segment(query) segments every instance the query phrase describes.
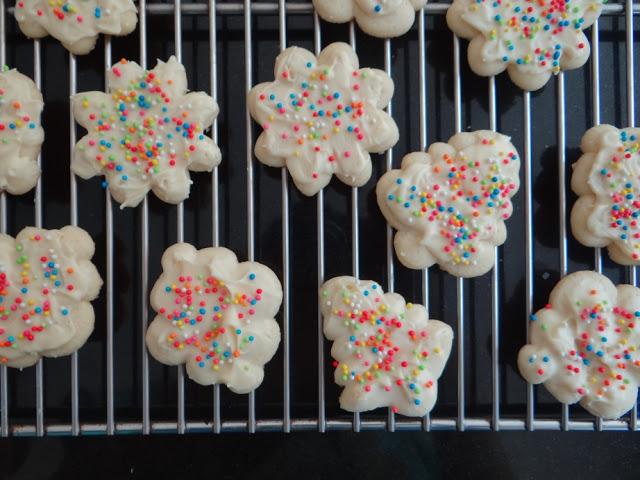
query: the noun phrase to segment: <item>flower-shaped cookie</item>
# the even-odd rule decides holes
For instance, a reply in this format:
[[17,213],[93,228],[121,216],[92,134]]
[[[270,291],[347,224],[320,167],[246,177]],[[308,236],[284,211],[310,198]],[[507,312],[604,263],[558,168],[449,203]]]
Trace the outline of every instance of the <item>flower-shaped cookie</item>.
[[165,251],[162,260],[163,272],[151,292],[151,304],[157,315],[146,333],[146,343],[153,357],[167,365],[186,364],[187,375],[201,385],[224,384],[235,393],[247,393],[257,388],[262,382],[264,375],[264,366],[276,352],[280,341],[280,329],[274,318],[280,307],[283,295],[281,285],[275,274],[264,265],[253,262],[238,263],[234,253],[224,248],[209,248],[198,250],[186,243],[174,245]]
[[98,296],[102,281],[95,267],[90,260],[94,253],[94,244],[90,236],[78,227],[68,226],[58,230],[47,230],[30,227],[23,229],[15,239],[5,234],[0,234],[0,362],[11,367],[23,368],[35,364],[42,356],[57,357],[71,354],[84,344],[94,328],[94,313],[90,301]]
[[97,38],[100,33],[117,36],[127,35],[135,29],[137,22],[137,10],[132,0],[16,0],[15,16],[20,28],[25,35],[31,38],[42,38],[49,34],[58,40],[71,52],[78,55],[86,54],[94,49]]
[[640,175],[640,129],[629,128],[621,130],[609,125],[600,125],[590,129],[583,137],[581,144],[583,154],[575,164],[571,184],[573,190],[579,197],[571,212],[571,223],[574,236],[584,245],[595,247],[608,247],[609,255],[615,262],[626,265],[640,265]]
[[383,38],[397,37],[406,33],[414,23],[415,13],[426,5],[427,0],[313,0],[313,4],[319,15],[324,19],[333,23],[344,23],[355,19],[362,30],[371,35]]
[[150,189],[164,202],[177,204],[188,197],[191,183],[189,171],[210,171],[220,163],[221,155],[219,148],[204,132],[212,123],[218,113],[218,106],[212,98],[203,92],[188,92],[185,68],[172,56],[167,63],[159,61],[153,70],[145,71],[138,64],[124,60],[113,66],[107,73],[108,92],[84,92],[73,96],[72,103],[75,120],[89,131],[75,146],[72,161],[73,172],[85,179],[104,174],[111,194],[124,207],[138,205]]
[[333,342],[331,353],[335,361],[335,382],[344,388],[340,398],[340,407],[348,411],[357,412],[368,411],[380,407],[391,407],[393,411],[409,416],[423,416],[431,411],[437,399],[437,383],[450,354],[453,336],[452,328],[437,320],[430,320],[423,305],[407,304],[400,295],[393,293],[385,294],[378,283],[347,277],[336,277],[325,283],[320,290],[320,303],[324,321],[324,332],[327,338]]
[[567,276],[558,283],[551,293],[548,305],[532,316],[529,328],[530,344],[521,349],[518,359],[519,370],[527,381],[534,384],[544,383],[548,391],[562,403],[571,404],[578,402],[593,415],[613,420],[631,409],[636,402],[640,375],[639,343],[640,289],[629,285],[616,286],[602,274],[583,270]]
[[268,166],[287,167],[297,187],[307,196],[312,196],[328,184],[334,172],[343,183],[353,186],[362,186],[370,179],[372,168],[369,152],[381,153],[396,144],[399,135],[397,127],[392,118],[382,110],[389,102],[394,90],[393,81],[382,71],[375,69],[359,69],[358,57],[348,44],[334,43],[325,48],[317,58],[309,51],[296,47],[288,48],[277,57],[275,68],[275,81],[259,84],[251,90],[248,101],[252,117],[261,125],[264,131],[257,140],[255,151],[257,158]]
[[40,117],[43,107],[43,99],[41,93],[31,79],[14,69],[0,73],[0,191],[7,191],[12,194],[17,195],[25,193],[35,186],[40,175],[40,169],[37,164],[37,160],[45,134],[40,124]]
[[388,172],[379,180],[376,190],[379,207],[390,225],[398,230],[394,240],[397,257],[408,268],[422,269],[438,263],[442,269],[456,276],[471,277],[482,275],[491,269],[495,260],[494,247],[502,244],[506,239],[505,221],[512,213],[511,199],[519,189],[519,156],[507,136],[491,131],[478,131],[470,133],[460,133],[452,137],[448,143],[436,143],[430,146],[428,153],[411,153],[403,159],[401,169]]
[[581,67],[589,57],[590,47],[583,30],[592,25],[599,17],[605,0],[564,0],[538,1],[514,0],[506,2],[489,0],[454,0],[447,13],[447,22],[452,31],[461,37],[471,40],[468,50],[468,59],[471,69],[479,75],[488,76],[497,75],[506,69],[513,82],[524,90],[536,90],[544,86],[552,74]]

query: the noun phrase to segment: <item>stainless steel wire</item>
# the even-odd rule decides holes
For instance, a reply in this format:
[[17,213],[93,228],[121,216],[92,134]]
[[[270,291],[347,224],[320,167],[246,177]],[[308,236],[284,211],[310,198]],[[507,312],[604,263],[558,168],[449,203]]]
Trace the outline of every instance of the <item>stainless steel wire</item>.
[[[186,429],[186,418],[185,380],[184,365],[177,366],[177,397],[178,433],[185,433]],[[174,51],[178,62],[182,63],[182,29],[181,0],[174,0]],[[184,242],[184,202],[180,202],[177,206],[176,216],[177,230],[177,242],[180,243]]]
[[[209,20],[210,68],[210,84],[211,96],[217,101],[218,94],[217,71],[217,33],[216,10],[216,0],[209,0]],[[219,220],[219,186],[218,169],[216,166],[212,172],[212,242],[214,247],[218,247],[220,243]],[[220,391],[220,385],[216,384],[213,388],[213,429],[214,433],[221,433],[221,426]],[[216,144],[218,143],[218,122],[216,117],[211,128],[211,137]]]
[[[633,4],[632,0],[626,0],[625,5],[626,54],[627,103],[627,123],[629,128],[635,128],[635,84],[634,61],[634,33]],[[638,412],[637,401],[631,411],[629,428],[634,431],[637,429]],[[636,287],[638,284],[637,266],[630,266],[629,271],[630,283]]]
[[[386,254],[387,286],[388,292],[394,292],[395,288],[394,269],[393,257],[394,253],[393,242],[393,231],[391,226],[387,222],[386,227]],[[385,71],[388,76],[392,79],[392,70],[391,41],[387,38],[384,43]],[[395,416],[392,408],[388,408],[387,430],[391,432],[395,431]],[[393,148],[389,148],[386,153],[386,170],[387,172],[393,169]],[[387,112],[391,117],[392,113],[392,101],[390,100],[387,106]]]
[[[113,285],[114,275],[114,242],[113,211],[112,200],[109,189],[105,189],[105,198],[106,246],[106,291],[106,363],[107,411],[107,434],[112,436],[115,432],[114,367],[114,313],[113,309],[114,299]],[[105,80],[107,71],[111,66],[111,37],[105,36],[104,61]]]
[[[457,287],[457,363],[458,383],[457,406],[457,428],[460,432],[465,430],[465,368],[464,364],[465,360],[464,351],[464,312],[465,308],[464,301],[464,279],[460,277],[456,279]],[[454,92],[454,123],[455,133],[462,132],[462,110],[460,56],[460,41],[454,33],[453,38],[453,66],[454,82],[453,86]]]
[[[359,263],[359,216],[358,193],[358,187],[352,187],[351,192],[351,202],[352,206],[351,211],[352,237],[352,267],[353,277],[360,280]],[[355,52],[356,50],[356,35],[355,24],[352,20],[349,25],[349,42]],[[361,417],[359,412],[354,412],[353,417],[353,432],[360,432]]]
[[[492,272],[492,321],[491,346],[492,368],[492,421],[493,429],[498,431],[500,422],[500,390],[499,351],[500,343],[499,339],[500,325],[500,275],[499,271],[500,247],[496,246],[494,249],[495,262]],[[492,131],[497,131],[497,107],[495,77],[491,76],[488,81],[489,117],[489,124]]]
[[[424,152],[427,148],[427,79],[426,70],[427,66],[426,61],[426,35],[425,12],[424,8],[418,12],[418,32],[419,54],[418,68],[419,70],[419,99],[420,125],[419,129],[420,133],[420,150]],[[422,270],[422,301],[429,317],[430,308],[429,301],[429,270],[426,268]],[[430,414],[426,414],[422,421],[422,428],[425,432],[430,430]]]
[[[318,432],[326,432],[325,382],[325,363],[324,344],[323,319],[320,305],[318,305],[317,321],[318,355]],[[324,282],[325,272],[324,245],[324,191],[322,188],[317,195],[317,284],[319,290]],[[320,22],[318,14],[314,11],[313,19],[314,27],[314,49],[316,57],[320,54],[322,43]]]
[[[525,255],[526,259],[525,272],[525,297],[526,313],[525,317],[526,333],[526,339],[528,343],[530,338],[529,331],[530,316],[533,312],[534,284],[534,260],[533,237],[534,230],[533,215],[533,186],[532,163],[532,139],[531,116],[531,93],[526,90],[523,94],[524,126],[524,151],[523,156],[524,162],[525,200]],[[530,383],[526,383],[526,418],[525,425],[528,430],[532,431],[535,427],[535,421],[534,416],[535,412],[534,391],[534,386]]]
[[[44,365],[41,358],[36,365],[36,411],[37,425],[36,432],[37,436],[44,436],[44,388],[43,384],[44,374]],[[34,201],[34,220],[36,228],[42,228],[42,186],[41,177],[39,177],[35,188]],[[42,86],[40,55],[41,57],[40,40],[34,40],[34,82],[40,91]],[[41,167],[41,155],[39,154],[37,160],[38,167]]]
[[[283,429],[285,433],[290,432],[291,425],[290,390],[290,303],[289,295],[290,277],[290,266],[289,214],[288,172],[286,166],[281,169],[282,224],[283,285],[283,339],[284,343],[283,354],[284,358],[283,387]],[[286,15],[285,0],[279,0],[279,30],[280,50],[283,51],[286,47],[287,42],[286,33]]]
[[[146,345],[145,336],[147,330],[149,315],[149,302],[148,298],[149,290],[149,209],[147,196],[145,195],[141,207],[140,221],[141,235],[141,317],[141,342],[142,398],[142,433],[146,435],[151,433],[150,400],[149,357]],[[147,70],[147,23],[146,0],[139,0],[139,32],[140,64],[143,70]]]
[[[247,183],[247,237],[248,261],[254,261],[254,244],[255,236],[254,213],[253,148],[252,120],[250,115],[248,104],[245,111],[246,143]],[[244,5],[244,31],[245,53],[245,93],[248,95],[252,87],[253,66],[252,55],[252,23],[251,8],[252,4],[251,0],[245,0]],[[248,415],[247,430],[251,433],[255,433],[256,429],[255,404],[255,392],[250,392],[248,398]]]
[[[558,203],[559,223],[559,231],[560,279],[564,278],[567,274],[568,269],[567,260],[566,203],[566,180],[565,176],[566,160],[565,116],[565,90],[564,73],[560,72],[557,76],[557,128],[558,150],[558,189],[559,199]],[[562,413],[561,424],[563,430],[569,430],[569,404],[562,404]]]
[[[80,434],[79,409],[79,368],[78,361],[79,353],[76,351],[72,353],[70,362],[71,372],[71,406],[72,426],[71,431],[72,435],[76,436]],[[78,225],[77,187],[75,174],[70,169],[70,223],[73,227]],[[69,53],[69,95],[71,97],[77,93],[77,67],[75,55]],[[70,150],[69,155],[71,159],[76,140],[76,130],[72,107],[70,103],[70,123],[69,127],[70,135]]]

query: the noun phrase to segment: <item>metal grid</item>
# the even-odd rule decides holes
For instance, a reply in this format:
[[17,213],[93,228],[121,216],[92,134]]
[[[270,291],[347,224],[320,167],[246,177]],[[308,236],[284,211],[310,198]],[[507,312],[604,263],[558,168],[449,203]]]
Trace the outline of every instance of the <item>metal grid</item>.
[[[0,369],[0,431],[1,435],[96,434],[171,432],[275,431],[310,430],[451,430],[637,430],[637,406],[626,420],[607,421],[572,420],[569,407],[564,405],[558,419],[535,418],[534,386],[527,385],[526,412],[519,418],[501,417],[500,346],[500,276],[498,266],[501,248],[496,247],[496,264],[491,275],[491,362],[492,404],[490,417],[466,417],[465,394],[465,301],[464,292],[467,280],[456,279],[457,293],[457,414],[455,418],[396,419],[390,408],[386,419],[363,419],[356,413],[351,421],[328,418],[325,405],[325,357],[321,315],[317,316],[318,390],[317,418],[291,418],[290,303],[290,218],[288,173],[285,167],[281,171],[283,287],[283,390],[282,419],[257,419],[255,393],[249,394],[247,420],[223,420],[220,409],[220,387],[213,387],[213,410],[210,421],[194,422],[186,420],[184,369],[178,366],[176,421],[153,422],[150,413],[149,358],[141,336],[142,421],[138,422],[117,422],[114,405],[114,234],[112,201],[109,192],[105,192],[106,274],[104,294],[106,298],[106,423],[81,423],[79,411],[78,354],[70,356],[71,398],[71,424],[45,424],[43,395],[44,364],[41,360],[36,367],[35,424],[12,425],[8,400],[7,366]],[[315,53],[322,49],[321,22],[309,3],[254,3],[250,0],[239,3],[218,3],[214,0],[202,3],[147,4],[146,0],[139,0],[139,61],[144,69],[147,65],[147,15],[173,15],[175,56],[182,61],[182,15],[208,16],[209,42],[210,93],[216,99],[218,91],[216,16],[242,13],[244,18],[245,88],[247,94],[253,85],[253,16],[277,14],[280,50],[287,48],[287,14],[313,15]],[[525,298],[527,312],[534,311],[534,260],[531,93],[523,92],[524,132],[523,158],[525,233]],[[566,162],[565,111],[565,74],[556,76],[557,98],[557,164],[559,179],[559,248],[561,277],[568,273]],[[426,16],[445,14],[449,4],[429,4],[418,13],[419,136],[421,149],[427,148],[427,81]],[[625,15],[626,83],[627,127],[635,126],[633,15],[640,11],[640,5],[628,0],[623,4],[605,5],[604,15]],[[246,179],[248,260],[254,260],[255,224],[254,171],[252,121],[246,108]],[[149,207],[146,197],[140,208],[142,294],[140,300],[142,331],[146,331],[148,317],[149,265]],[[591,62],[593,125],[600,123],[599,27],[596,21],[591,30]],[[454,131],[462,131],[461,48],[458,37],[452,37],[453,59]],[[325,220],[324,194],[322,190],[317,196],[317,286],[323,284],[325,273]],[[360,273],[360,252],[358,187],[351,190],[352,272],[356,278]],[[218,168],[211,173],[212,231],[213,245],[220,245]],[[386,225],[386,255],[387,291],[394,291],[393,231]],[[487,94],[490,130],[498,129],[496,80],[488,78]],[[5,0],[0,0],[0,65],[6,62],[6,11]],[[75,175],[70,176],[70,224],[78,225],[78,197]],[[41,87],[41,44],[37,39],[33,44],[34,80]],[[42,188],[39,180],[35,193],[34,224],[42,227]],[[77,91],[76,57],[69,53],[69,90],[72,95]],[[0,196],[0,231],[7,231],[7,199],[4,193]],[[184,242],[184,205],[177,207],[177,239]],[[423,302],[429,311],[429,276],[425,269],[421,274]],[[392,77],[391,39],[384,42],[385,71]],[[112,66],[111,41],[107,38],[104,44],[104,70]],[[602,271],[601,249],[594,249],[594,270]],[[76,139],[76,127],[72,114],[68,132],[72,148]],[[349,42],[356,49],[356,33],[353,22],[349,29]],[[637,284],[637,269],[628,268],[628,282]],[[386,170],[392,169],[394,151],[386,152]],[[210,133],[213,139],[218,140],[217,122]]]

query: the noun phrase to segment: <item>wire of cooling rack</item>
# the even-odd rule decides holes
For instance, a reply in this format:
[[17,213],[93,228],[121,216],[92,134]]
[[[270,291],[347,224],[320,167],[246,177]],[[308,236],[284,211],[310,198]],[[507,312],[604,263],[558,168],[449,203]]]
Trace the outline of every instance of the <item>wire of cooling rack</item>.
[[[178,399],[176,422],[152,421],[150,414],[148,355],[142,337],[142,422],[118,422],[115,416],[114,388],[113,289],[113,220],[112,201],[107,191],[105,196],[107,261],[106,297],[107,341],[106,369],[107,375],[106,423],[81,423],[79,416],[78,352],[71,356],[71,424],[45,423],[43,396],[44,363],[40,362],[36,368],[36,417],[33,425],[10,425],[6,366],[0,368],[0,434],[7,435],[150,433],[213,431],[217,433],[238,431],[365,430],[594,430],[637,430],[637,408],[633,409],[628,419],[611,421],[571,420],[568,407],[563,407],[561,417],[556,420],[535,418],[534,388],[528,384],[526,414],[521,418],[502,418],[500,411],[501,388],[499,363],[500,331],[500,249],[496,248],[496,261],[492,275],[491,344],[492,411],[489,418],[467,417],[465,405],[465,360],[464,341],[465,319],[465,280],[457,279],[457,371],[458,377],[457,414],[455,418],[397,419],[390,409],[386,420],[361,417],[356,413],[351,421],[327,418],[325,402],[325,366],[322,318],[318,312],[318,417],[308,419],[291,417],[290,313],[289,296],[289,196],[287,171],[283,168],[281,177],[284,290],[283,343],[284,354],[283,409],[282,419],[256,419],[256,394],[249,395],[247,420],[222,420],[220,409],[220,387],[213,387],[212,422],[187,421],[183,368],[178,369]],[[147,15],[173,15],[175,52],[179,61],[182,56],[182,15],[209,15],[211,95],[217,97],[216,15],[242,14],[244,21],[245,86],[247,93],[253,85],[253,15],[277,13],[280,48],[285,49],[287,42],[286,15],[291,14],[313,14],[310,3],[289,4],[284,0],[271,3],[254,3],[250,0],[234,3],[218,3],[214,0],[203,3],[184,3],[180,0],[167,4],[154,4],[139,0],[140,62],[144,69],[147,63]],[[524,114],[523,118],[524,134],[523,158],[525,210],[525,296],[527,312],[533,312],[534,268],[531,95],[526,91],[523,95]],[[557,93],[560,253],[561,275],[567,274],[565,94],[564,75],[560,74],[556,79]],[[427,81],[426,16],[444,14],[449,4],[430,4],[418,13],[420,149],[427,148]],[[629,128],[635,125],[634,86],[633,16],[640,11],[640,5],[627,0],[624,4],[606,5],[603,14],[625,16],[627,121]],[[252,119],[246,110],[247,224],[248,260],[254,260],[255,229]],[[141,206],[141,292],[142,332],[146,330],[148,318],[149,263],[149,216],[147,199]],[[453,57],[454,128],[457,133],[462,129],[461,50],[459,40],[453,36]],[[592,28],[592,79],[593,125],[600,123],[599,41],[598,22]],[[321,191],[317,198],[317,245],[318,287],[325,280],[324,197]],[[358,190],[354,188],[351,195],[353,275],[359,277],[359,232]],[[218,172],[215,168],[212,174],[212,233],[214,246],[219,244]],[[488,79],[489,129],[497,130],[497,104],[495,78]],[[388,227],[386,241],[388,290],[394,291],[392,233]],[[78,201],[75,175],[70,173],[70,224],[78,224]],[[6,62],[5,20],[5,0],[0,0],[0,65]],[[33,43],[34,77],[37,86],[41,83],[40,41]],[[77,91],[76,58],[69,54],[69,92],[73,95]],[[42,191],[38,182],[35,199],[35,225],[42,225]],[[315,53],[321,50],[321,26],[317,14],[313,16]],[[7,217],[6,195],[0,195],[0,231],[6,231]],[[177,209],[177,240],[184,240],[184,210],[181,204]],[[425,269],[422,273],[422,295],[425,306],[429,309],[429,274]],[[385,71],[392,76],[391,40],[384,44]],[[107,37],[104,52],[105,71],[111,64],[111,43]],[[601,250],[594,249],[595,270],[600,270],[602,265]],[[69,134],[72,149],[76,139],[74,119],[72,115]],[[393,167],[393,150],[386,153],[386,169]],[[349,30],[349,42],[355,48],[355,28],[352,23]],[[629,270],[630,280],[636,284],[636,269]],[[214,122],[211,134],[214,141],[219,136]]]

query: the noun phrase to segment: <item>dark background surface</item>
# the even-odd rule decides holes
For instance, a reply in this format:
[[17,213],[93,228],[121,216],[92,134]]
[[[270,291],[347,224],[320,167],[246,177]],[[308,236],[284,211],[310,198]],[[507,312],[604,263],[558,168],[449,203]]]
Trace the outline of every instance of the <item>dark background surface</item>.
[[[347,475],[352,467],[380,473],[379,462],[386,458],[385,467],[425,477],[430,474],[500,472],[506,477],[568,472],[591,465],[598,477],[613,467],[625,478],[639,478],[636,442],[629,434],[416,434],[318,435],[306,433],[289,437],[261,434],[257,440],[238,434],[214,440],[200,435],[185,439],[170,437],[33,441],[9,440],[1,447],[2,464],[16,473],[42,454],[52,474],[100,465],[126,476],[127,467],[172,472],[187,458],[193,459],[183,468],[196,472],[201,457],[229,458],[229,464],[256,473],[272,473],[287,461],[306,474],[342,463]],[[247,250],[244,40],[242,15],[218,15],[219,143],[223,153],[220,175],[220,242],[245,260]],[[317,417],[316,201],[302,196],[290,184],[291,252],[291,398],[293,419]],[[115,210],[115,401],[117,422],[141,421],[140,209]],[[559,276],[559,237],[556,82],[553,78],[546,87],[532,95],[535,306],[542,306]],[[515,368],[516,353],[525,341],[527,317],[524,286],[524,185],[514,200],[514,215],[507,223],[510,238],[501,250],[501,320],[500,339],[501,417],[523,419],[525,414],[526,385]],[[45,143],[43,149],[44,228],[59,228],[69,222],[69,169],[68,54],[56,41],[42,41]],[[467,417],[488,417],[491,412],[491,276],[465,281],[465,393]],[[454,132],[451,34],[442,15],[427,16],[428,143],[447,140]],[[392,43],[392,70],[396,88],[392,111],[400,130],[400,140],[393,152],[396,168],[405,154],[420,149],[418,87],[418,34],[415,25],[411,32]],[[626,127],[625,29],[623,16],[600,18],[601,122]],[[280,171],[254,162],[256,259],[282,274]],[[106,422],[105,307],[103,294],[95,303],[97,329],[80,352],[80,422]],[[385,222],[375,203],[374,184],[384,171],[384,157],[374,156],[374,175],[359,194],[361,276],[386,284]],[[351,273],[350,189],[335,179],[325,191],[326,277]],[[579,138],[593,124],[590,66],[566,73],[566,173],[579,155]],[[210,91],[208,16],[183,16],[183,57],[192,90]],[[202,249],[212,243],[211,176],[195,173],[191,196],[185,204],[185,240]],[[101,180],[78,181],[79,225],[90,232],[98,245],[94,261],[105,275],[105,208]],[[70,359],[45,359],[45,425],[70,423]],[[466,43],[462,43],[462,124],[465,131],[488,128],[488,81],[471,73],[466,64]],[[497,78],[498,130],[509,136],[522,155],[524,142],[523,95],[503,74]],[[150,282],[159,276],[161,253],[176,240],[176,209],[150,195]],[[279,50],[277,14],[254,16],[254,83],[272,79],[273,61]],[[150,360],[151,421],[176,420],[176,370]],[[9,372],[10,425],[35,423],[35,369]],[[266,368],[265,381],[256,393],[257,419],[282,417],[283,367],[282,348]],[[456,326],[456,279],[434,267],[430,272],[429,304],[432,317]],[[173,54],[173,15],[148,15],[148,67]],[[103,44],[100,40],[94,53],[78,58],[78,91],[103,90]],[[456,413],[457,381],[457,346],[440,381],[440,397],[432,416],[452,418]],[[8,64],[33,75],[32,45],[8,16]],[[187,381],[187,421],[211,421],[212,390]],[[313,49],[312,15],[288,15],[288,44]],[[9,200],[9,234],[33,223],[33,193]],[[358,32],[357,43],[362,66],[384,68],[383,42]],[[410,300],[421,302],[421,274],[396,264],[396,290]],[[234,395],[222,388],[222,420],[246,420],[248,397]],[[330,361],[325,362],[327,416],[335,420],[352,418],[337,407],[339,391],[333,383]],[[576,243],[569,233],[569,271],[593,267],[593,251]],[[138,30],[129,37],[113,39],[113,59],[138,59]],[[561,406],[541,387],[536,390],[536,416],[559,419]],[[336,40],[348,41],[348,27],[322,24],[323,45]],[[627,280],[627,270],[614,264],[604,255],[604,271],[615,283]],[[571,407],[572,418],[591,418],[579,407]],[[385,418],[386,410],[364,414],[362,419]],[[634,46],[640,51],[637,19]],[[640,58],[636,55],[636,77],[640,76]],[[329,360],[329,344],[325,341],[325,357]],[[568,192],[569,207],[575,198]]]

